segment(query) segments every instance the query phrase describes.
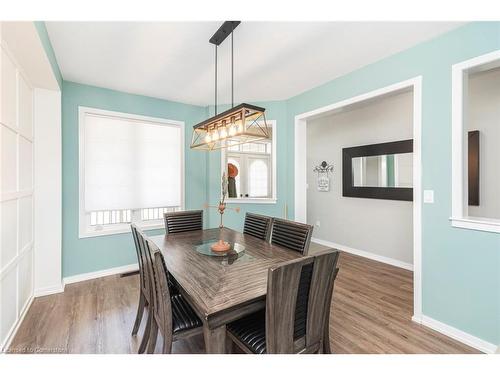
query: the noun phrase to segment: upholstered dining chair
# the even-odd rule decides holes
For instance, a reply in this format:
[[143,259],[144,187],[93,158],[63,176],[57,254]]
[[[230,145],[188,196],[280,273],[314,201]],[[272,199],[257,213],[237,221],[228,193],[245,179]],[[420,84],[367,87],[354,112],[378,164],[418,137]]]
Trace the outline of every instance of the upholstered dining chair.
[[229,324],[227,330],[228,352],[231,352],[233,342],[246,353],[261,354],[267,353],[272,354],[317,353],[330,352],[328,331],[329,312],[332,298],[334,281],[338,272],[337,264],[338,258],[338,252],[331,251],[315,256],[308,256],[290,261],[269,269],[266,302],[266,308]]
[[187,338],[202,332],[202,322],[187,301],[180,294],[176,295],[172,295],[169,290],[166,265],[163,256],[157,246],[149,240],[146,240],[146,246],[152,260],[148,265],[150,272],[153,276],[154,281],[152,285],[153,307],[151,313],[153,320],[151,326],[151,332],[149,336],[148,353],[154,353],[159,330],[163,338],[163,344],[162,353],[171,353],[172,345],[173,341],[183,338]]
[[199,230],[203,230],[203,210],[192,210],[188,211],[169,212],[164,214],[164,218],[166,233],[169,234],[190,231]]
[[248,234],[255,237],[263,240],[268,241],[270,236],[272,223],[273,219],[271,217],[247,212],[245,216],[245,219],[243,233]]
[[304,255],[308,254],[309,247],[313,230],[313,226],[283,219],[274,218],[273,221],[271,243],[300,253]]
[[[147,267],[148,262],[150,262],[149,258],[149,253],[145,252],[145,235],[133,222],[131,225],[131,229],[134,241],[139,267],[140,287],[138,308],[135,321],[132,332],[132,335],[136,335],[139,329],[146,306],[151,310],[152,299],[151,280],[151,276]],[[149,312],[144,334],[138,352],[142,353],[145,351],[149,337],[150,330],[152,319]]]

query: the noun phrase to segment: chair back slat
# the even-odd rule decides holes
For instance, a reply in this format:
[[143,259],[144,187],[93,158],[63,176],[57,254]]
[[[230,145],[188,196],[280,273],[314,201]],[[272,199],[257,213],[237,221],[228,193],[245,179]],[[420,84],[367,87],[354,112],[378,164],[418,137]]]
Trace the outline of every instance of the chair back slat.
[[247,212],[245,217],[244,228],[243,233],[248,234],[255,237],[263,240],[268,242],[270,235],[272,222],[272,218],[267,216],[259,215]]
[[191,211],[170,212],[164,214],[164,218],[166,233],[169,234],[190,231],[199,230],[203,229],[203,210],[193,210]]
[[131,224],[132,231],[134,235],[134,241],[137,241],[138,257],[140,270],[140,274],[142,274],[142,279],[141,288],[144,295],[148,303],[152,303],[152,275],[150,271],[149,264],[152,263],[149,252],[146,247],[146,237],[143,231],[134,224]]
[[300,253],[304,255],[307,255],[312,234],[313,228],[311,225],[299,223],[282,219],[275,218],[273,221],[271,243]]
[[294,260],[272,268],[268,272],[268,283],[266,303],[266,347],[267,353],[288,353],[307,352],[317,350],[322,347],[323,331],[331,301],[331,295],[336,272],[337,252],[329,252],[315,256],[309,256]]
[[144,268],[142,260],[141,248],[140,248],[138,236],[135,224],[131,224],[131,230],[134,242],[139,269],[140,279],[140,286],[141,290],[145,290],[145,281]]
[[152,290],[153,302],[153,312],[155,315],[156,321],[162,334],[171,334],[172,330],[172,309],[170,292],[168,284],[167,271],[166,265],[162,254],[157,246],[147,238],[146,245],[151,257],[152,262],[150,271],[153,276]]

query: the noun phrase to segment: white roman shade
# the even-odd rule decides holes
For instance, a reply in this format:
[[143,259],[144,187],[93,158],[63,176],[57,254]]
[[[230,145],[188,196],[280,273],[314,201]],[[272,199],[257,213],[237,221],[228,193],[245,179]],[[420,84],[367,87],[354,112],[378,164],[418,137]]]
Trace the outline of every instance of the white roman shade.
[[105,210],[150,208],[155,207],[176,207],[181,205],[183,137],[181,125],[123,117],[103,115],[84,111],[80,119],[83,123],[83,130],[80,134],[84,137],[83,150],[84,205],[87,212]]

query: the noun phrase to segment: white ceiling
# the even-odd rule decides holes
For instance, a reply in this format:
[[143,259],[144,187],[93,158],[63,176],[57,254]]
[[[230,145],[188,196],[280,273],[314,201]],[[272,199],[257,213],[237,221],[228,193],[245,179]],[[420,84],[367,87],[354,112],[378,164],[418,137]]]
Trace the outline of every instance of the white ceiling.
[[[214,47],[207,42],[222,22],[47,22],[47,28],[64,80],[82,83],[187,103],[203,105],[214,104]],[[235,103],[243,102],[286,99],[352,71],[455,28],[463,24],[456,22],[242,22],[234,32],[235,76]],[[230,38],[219,47],[219,103],[230,103]]]
[[9,22],[3,21],[1,26],[2,38],[7,44],[9,49],[16,58],[17,63],[21,66],[31,84],[35,87],[59,91],[60,89],[51,67],[50,62],[44,49],[39,36],[33,22]]

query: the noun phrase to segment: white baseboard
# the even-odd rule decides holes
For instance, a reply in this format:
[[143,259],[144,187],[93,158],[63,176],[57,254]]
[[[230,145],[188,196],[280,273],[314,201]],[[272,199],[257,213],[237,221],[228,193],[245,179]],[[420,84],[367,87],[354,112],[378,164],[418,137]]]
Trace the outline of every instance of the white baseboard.
[[34,296],[31,296],[30,298],[23,308],[22,312],[19,318],[15,324],[11,329],[5,340],[1,347],[0,353],[7,351],[11,344],[28,311],[34,299]]
[[73,276],[63,278],[63,284],[65,285],[83,281],[89,280],[112,275],[130,272],[136,271],[139,269],[137,263],[112,268],[93,272],[75,275]]
[[347,246],[316,238],[312,237],[311,241],[315,243],[340,250],[349,253],[391,265],[408,270],[413,271],[413,265],[408,263],[404,262],[391,258],[379,255],[366,251],[352,248]]
[[64,285],[62,282],[61,284],[48,287],[35,289],[34,293],[34,297],[40,297],[53,294],[64,292]]
[[429,317],[424,315],[420,316],[413,316],[412,319],[415,322],[423,325],[447,336],[487,354],[492,354],[498,351],[500,347],[494,344],[488,342],[470,334],[453,327]]

